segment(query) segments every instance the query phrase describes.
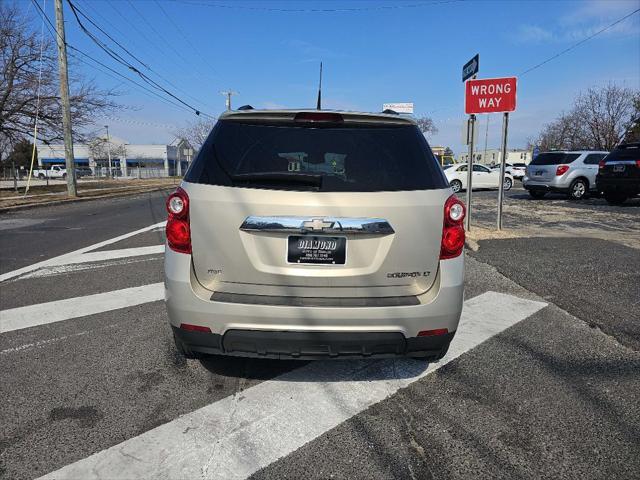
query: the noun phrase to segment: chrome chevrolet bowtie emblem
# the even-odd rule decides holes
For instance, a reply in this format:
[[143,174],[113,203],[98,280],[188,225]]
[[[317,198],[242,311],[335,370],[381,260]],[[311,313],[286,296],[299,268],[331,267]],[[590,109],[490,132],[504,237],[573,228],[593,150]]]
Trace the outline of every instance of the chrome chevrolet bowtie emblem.
[[320,218],[315,218],[309,221],[304,221],[302,225],[304,229],[308,230],[317,231],[321,231],[327,228],[331,228],[335,223],[330,221],[326,221]]

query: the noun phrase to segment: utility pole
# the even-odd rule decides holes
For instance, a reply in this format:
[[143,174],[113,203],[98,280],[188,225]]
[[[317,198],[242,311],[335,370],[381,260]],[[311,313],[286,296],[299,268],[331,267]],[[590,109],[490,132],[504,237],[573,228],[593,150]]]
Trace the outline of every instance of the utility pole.
[[110,178],[113,178],[112,167],[111,153],[110,146],[110,139],[108,125],[105,125],[106,132],[107,138],[107,144],[108,164],[108,174]]
[[231,110],[231,99],[232,95],[238,94],[240,93],[235,91],[229,90],[225,91],[222,91],[219,93],[227,97],[226,102],[226,104],[227,110]]
[[73,197],[77,196],[75,168],[75,162],[73,150],[73,144],[70,105],[68,81],[68,73],[65,32],[62,0],[55,0],[56,28],[57,33],[56,38],[58,51],[60,86],[60,94],[62,106],[62,117],[65,151],[65,159],[67,178],[66,177],[68,196]]

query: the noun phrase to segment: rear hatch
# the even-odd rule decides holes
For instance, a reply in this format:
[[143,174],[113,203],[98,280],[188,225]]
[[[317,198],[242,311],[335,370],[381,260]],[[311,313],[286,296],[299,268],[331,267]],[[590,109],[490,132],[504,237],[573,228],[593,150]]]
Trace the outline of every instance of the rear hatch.
[[416,295],[429,289],[437,275],[443,221],[443,206],[450,193],[447,182],[423,136],[412,121],[397,117],[329,113],[325,118],[316,112],[302,119],[293,112],[264,114],[253,112],[228,114],[219,121],[185,177],[183,187],[189,195],[194,272],[199,282],[210,291],[235,294],[304,297],[390,297]]
[[627,179],[627,181],[633,181],[633,179],[640,181],[640,144],[634,143],[620,146],[614,150],[606,157],[601,161],[598,174],[601,178],[612,178]]
[[527,167],[527,174],[530,180],[544,182],[548,182],[554,179],[556,175],[557,167],[560,165],[569,165],[581,155],[580,153],[554,152],[544,152],[536,156]]

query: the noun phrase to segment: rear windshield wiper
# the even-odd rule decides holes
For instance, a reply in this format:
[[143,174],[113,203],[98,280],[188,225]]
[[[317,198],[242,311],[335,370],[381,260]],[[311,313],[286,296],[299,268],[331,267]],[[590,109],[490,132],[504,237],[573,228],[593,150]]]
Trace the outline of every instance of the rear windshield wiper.
[[232,181],[240,183],[255,183],[272,184],[276,183],[289,184],[296,184],[316,187],[321,188],[323,176],[316,174],[303,174],[283,172],[258,172],[256,173],[248,173],[232,175],[231,176]]

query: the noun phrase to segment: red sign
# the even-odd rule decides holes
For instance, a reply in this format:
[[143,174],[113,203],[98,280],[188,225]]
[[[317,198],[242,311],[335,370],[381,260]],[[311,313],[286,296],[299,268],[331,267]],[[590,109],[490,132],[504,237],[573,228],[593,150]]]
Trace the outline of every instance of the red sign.
[[466,82],[465,93],[465,114],[491,113],[510,112],[515,110],[516,106],[516,91],[517,77],[506,77],[502,78],[471,80]]

